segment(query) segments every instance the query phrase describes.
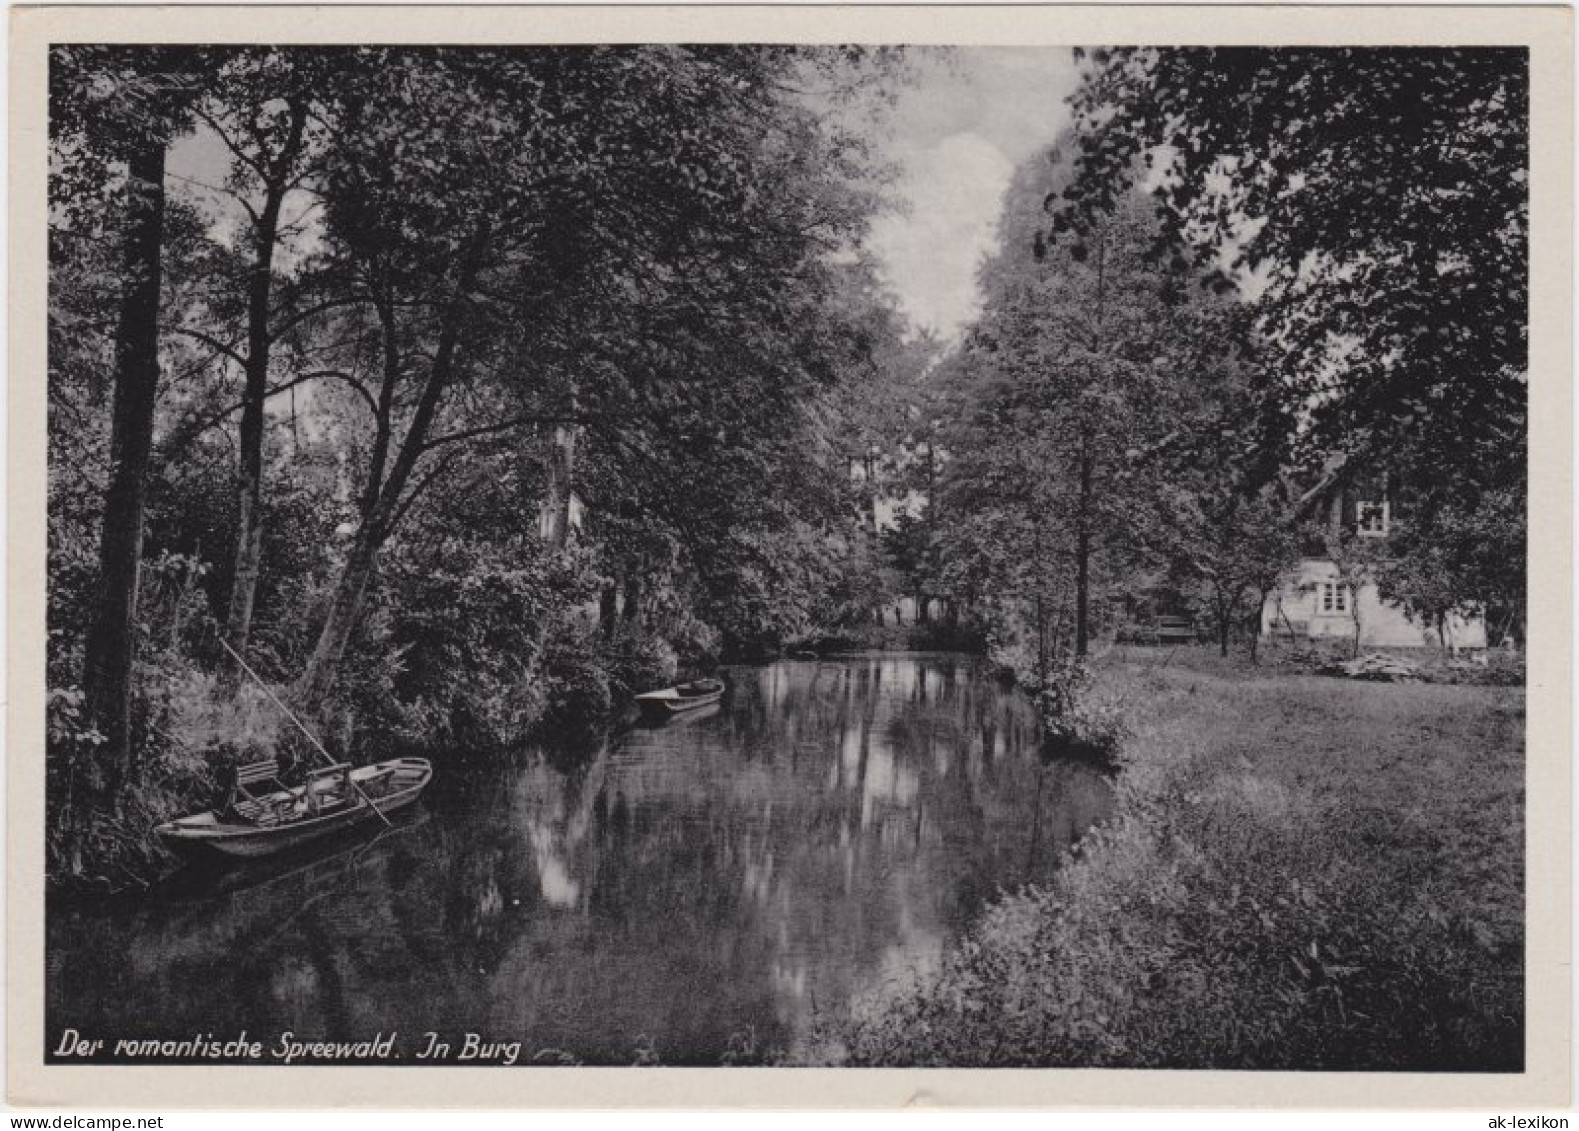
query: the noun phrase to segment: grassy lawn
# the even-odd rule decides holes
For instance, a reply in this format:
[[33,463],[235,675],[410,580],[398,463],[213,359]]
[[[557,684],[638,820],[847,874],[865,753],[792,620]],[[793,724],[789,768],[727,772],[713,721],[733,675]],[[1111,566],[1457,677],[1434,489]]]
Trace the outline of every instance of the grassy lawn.
[[1523,689],[1364,683],[1222,661],[1205,649],[1170,653],[1132,649],[1100,666],[1096,694],[1119,705],[1128,724],[1117,819],[1090,837],[1052,890],[1024,892],[999,901],[936,977],[887,987],[828,1028],[818,1056],[853,1064],[1126,1066],[1516,1071],[1523,1061]]

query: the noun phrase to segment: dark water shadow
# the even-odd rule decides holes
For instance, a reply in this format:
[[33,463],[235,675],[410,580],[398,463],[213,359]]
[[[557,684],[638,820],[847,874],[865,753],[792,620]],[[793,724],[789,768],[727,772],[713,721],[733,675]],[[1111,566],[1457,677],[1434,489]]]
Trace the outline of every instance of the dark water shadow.
[[665,1065],[764,1059],[794,1046],[817,1014],[936,960],[997,892],[1049,881],[1072,845],[1111,810],[1111,783],[1082,763],[1041,757],[1035,712],[1021,695],[1000,688],[969,658],[888,654],[730,669],[726,700],[658,727],[613,730],[587,745],[567,739],[524,748],[502,762],[432,755],[437,776],[401,832],[321,846],[311,859],[283,858],[216,876],[185,874],[152,897],[117,907],[50,908],[47,928],[46,1042],[66,1027],[142,1038],[237,1032],[343,1040],[399,1030],[396,1062],[414,1062],[421,1033],[506,1035],[523,1041],[522,1064],[544,1051],[589,1064],[627,1065],[649,1053]]
[[428,814],[417,807],[390,815],[390,825],[367,824],[263,858],[247,859],[216,856],[193,859],[151,887],[144,897],[148,902],[179,904],[201,902],[305,876],[330,876],[360,862],[363,858],[428,821]]
[[723,712],[728,696],[727,691],[724,698],[717,702],[690,710],[672,714],[639,714],[632,723],[630,729],[650,730],[671,728],[689,723],[695,723],[718,717]]
[[1048,733],[1043,736],[1039,748],[1040,755],[1044,761],[1067,761],[1089,766],[1110,776],[1118,772],[1119,766],[1110,745],[1093,742],[1067,735]]

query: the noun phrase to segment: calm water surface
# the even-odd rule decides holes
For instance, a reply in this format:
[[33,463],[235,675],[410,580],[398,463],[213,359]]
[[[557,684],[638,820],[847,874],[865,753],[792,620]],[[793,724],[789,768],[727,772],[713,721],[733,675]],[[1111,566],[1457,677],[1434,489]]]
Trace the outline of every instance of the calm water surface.
[[67,1025],[90,1037],[230,1038],[242,1030],[270,1047],[280,1034],[353,1041],[396,1031],[395,1061],[413,1061],[432,1031],[459,1053],[466,1033],[521,1046],[518,1062],[718,1064],[792,1050],[818,1009],[836,1008],[886,979],[930,964],[997,890],[1048,879],[1061,853],[1111,806],[1109,785],[1086,766],[1040,760],[1029,705],[981,675],[975,661],[961,656],[875,655],[732,669],[723,705],[653,728],[633,728],[592,751],[537,750],[515,766],[463,772],[445,764],[415,815],[395,829],[308,860],[191,883],[126,905],[53,906],[48,925],[47,1048]]

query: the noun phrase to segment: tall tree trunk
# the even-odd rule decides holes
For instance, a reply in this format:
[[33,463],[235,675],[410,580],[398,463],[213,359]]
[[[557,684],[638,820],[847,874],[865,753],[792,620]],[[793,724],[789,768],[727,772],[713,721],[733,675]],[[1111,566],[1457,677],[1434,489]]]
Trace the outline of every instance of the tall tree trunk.
[[1079,497],[1077,517],[1076,570],[1075,652],[1076,659],[1087,656],[1089,645],[1089,570],[1091,551],[1091,507],[1093,488],[1093,459],[1090,447],[1090,439],[1087,433],[1082,439],[1079,469]]
[[639,567],[632,567],[626,574],[624,587],[622,617],[632,627],[638,622],[642,589],[642,575]]
[[[417,464],[428,449],[428,435],[452,378],[459,342],[460,320],[476,277],[478,260],[487,235],[480,232],[466,261],[444,317],[430,370],[408,427],[385,479],[380,472],[386,455],[388,399],[392,396],[398,361],[393,358],[392,340],[385,340],[390,357],[380,408],[380,432],[361,502],[362,518],[351,552],[337,582],[330,609],[307,667],[295,689],[309,711],[320,705],[332,687],[376,564],[376,555],[427,481],[421,481],[408,497],[405,493]],[[392,318],[385,326],[386,337],[394,332]]]
[[327,696],[361,612],[363,601],[376,566],[378,548],[382,540],[380,535],[364,523],[357,535],[350,554],[337,582],[328,613],[305,671],[297,686],[297,694],[309,710],[316,709]]
[[[249,285],[248,312],[248,351],[244,376],[243,404],[239,430],[238,476],[238,523],[233,574],[225,633],[228,642],[238,655],[246,656],[257,583],[260,574],[263,533],[262,508],[263,445],[270,346],[267,324],[273,252],[281,197],[271,192],[258,224],[256,256]],[[226,668],[225,685],[232,689],[239,685],[242,670],[233,660]]]
[[[254,227],[254,259],[248,283],[248,340],[238,458],[238,527],[233,574],[225,634],[236,655],[246,656],[258,579],[260,575],[263,534],[262,497],[263,448],[268,375],[272,342],[269,327],[273,260],[277,242],[280,213],[301,144],[306,108],[293,104],[290,129],[271,177],[265,184],[265,198]],[[226,667],[226,684],[232,690],[239,685],[242,670],[234,660]]]
[[[920,556],[920,568],[928,586],[936,582],[935,556],[938,502],[937,479],[937,469],[935,461],[935,445],[929,436],[926,445],[926,462],[924,466],[926,487],[926,497],[922,516],[923,528],[925,535],[923,552]],[[923,596],[922,603],[923,615],[921,624],[931,624],[931,613],[928,600]]]
[[868,514],[869,530],[875,535],[879,533],[879,529],[877,517],[879,490],[876,481],[874,460],[869,450],[862,459],[862,464],[865,472],[864,479],[865,494],[868,505]]
[[1044,581],[1042,563],[1042,523],[1039,511],[1033,518],[1033,581],[1035,628],[1037,637],[1036,672],[1039,695],[1047,689],[1049,665],[1048,658],[1047,621],[1045,608]]
[[[1094,459],[1092,426],[1088,420],[1081,424],[1079,467],[1076,561],[1075,658],[1080,661],[1089,653],[1089,569],[1092,537],[1091,509],[1093,490]],[[1106,225],[1097,230],[1096,263],[1096,302],[1093,332],[1093,352],[1100,357],[1104,341],[1106,277]],[[1098,379],[1105,377],[1105,367],[1099,364]]]
[[568,543],[571,526],[571,502],[573,490],[576,451],[579,429],[574,426],[563,426],[555,428],[549,459],[549,496],[546,504],[548,516],[548,542],[554,549],[564,549]]
[[605,640],[612,640],[617,626],[617,607],[618,587],[611,577],[603,583],[599,595],[599,621],[601,634]]
[[86,642],[84,688],[89,718],[106,740],[105,753],[112,783],[130,772],[132,765],[129,720],[144,517],[159,369],[158,341],[164,189],[165,143],[161,137],[143,140],[128,161],[124,265],[125,280],[116,339],[116,370],[111,435],[111,463],[100,545],[100,585],[95,617]]

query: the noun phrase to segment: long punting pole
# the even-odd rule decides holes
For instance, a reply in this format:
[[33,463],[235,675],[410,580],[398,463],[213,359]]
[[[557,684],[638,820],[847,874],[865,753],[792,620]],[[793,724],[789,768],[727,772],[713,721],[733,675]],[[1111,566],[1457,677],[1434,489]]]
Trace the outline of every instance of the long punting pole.
[[[336,764],[335,760],[301,721],[272,691],[262,679],[251,669],[237,652],[222,638],[217,638],[220,644],[238,664],[242,670],[254,680],[269,698],[295,725],[331,766]],[[385,824],[392,827],[392,823],[361,786],[347,775],[347,779],[358,794],[362,797]]]

